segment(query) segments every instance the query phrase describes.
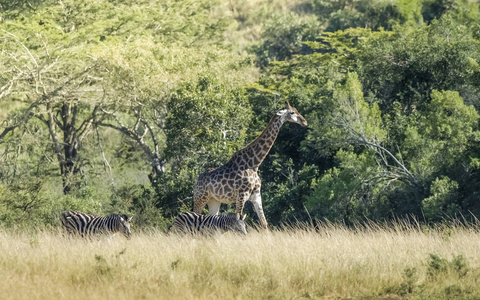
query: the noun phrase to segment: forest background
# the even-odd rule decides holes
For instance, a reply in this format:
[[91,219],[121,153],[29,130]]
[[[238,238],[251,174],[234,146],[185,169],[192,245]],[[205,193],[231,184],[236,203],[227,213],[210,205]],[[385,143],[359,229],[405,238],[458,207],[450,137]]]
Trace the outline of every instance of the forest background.
[[[60,211],[77,210],[100,215],[121,211],[133,216],[136,228],[165,227],[176,214],[192,208],[193,185],[200,173],[222,164],[261,132],[273,114],[288,101],[308,120],[308,128],[286,123],[260,170],[265,215],[271,225],[324,221],[352,224],[368,220],[381,221],[410,217],[427,224],[449,219],[476,220],[480,213],[480,133],[479,129],[480,93],[480,15],[478,2],[466,0],[297,0],[199,0],[135,0],[0,0],[0,226],[23,228],[57,226]],[[253,223],[257,218],[250,203],[244,208]],[[235,207],[224,205],[223,210],[233,211]]]

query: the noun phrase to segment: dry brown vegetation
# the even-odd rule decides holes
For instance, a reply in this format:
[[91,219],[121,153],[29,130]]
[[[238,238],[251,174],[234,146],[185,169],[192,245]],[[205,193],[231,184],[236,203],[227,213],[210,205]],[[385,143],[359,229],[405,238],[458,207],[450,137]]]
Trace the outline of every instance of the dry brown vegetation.
[[446,227],[442,229],[426,229],[398,225],[389,228],[375,226],[356,230],[338,226],[326,226],[317,231],[296,229],[274,230],[267,232],[251,232],[245,237],[227,234],[213,238],[196,238],[167,235],[160,232],[138,233],[129,241],[119,236],[91,241],[64,238],[60,233],[42,232],[31,234],[2,231],[0,235],[0,294],[3,299],[172,299],[267,299],[318,298],[339,299],[343,298],[394,299],[478,299],[480,295],[478,286],[480,275],[480,233],[474,228]]

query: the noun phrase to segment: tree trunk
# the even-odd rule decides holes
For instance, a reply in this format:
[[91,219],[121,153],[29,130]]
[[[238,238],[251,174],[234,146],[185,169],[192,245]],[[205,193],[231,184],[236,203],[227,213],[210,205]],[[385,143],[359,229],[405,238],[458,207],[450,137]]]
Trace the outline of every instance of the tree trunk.
[[152,184],[156,182],[157,176],[165,171],[164,162],[158,158],[158,157],[155,153],[151,163],[152,167],[152,171],[151,172],[148,176],[149,179]]
[[75,126],[78,109],[77,104],[67,103],[63,103],[61,110],[61,115],[62,123],[61,125],[63,133],[63,148],[64,156],[62,176],[63,182],[63,188],[64,194],[70,193],[73,187],[78,187],[78,182],[75,177],[79,171],[79,165],[78,167],[79,158],[78,151],[79,143],[77,134],[77,130]]

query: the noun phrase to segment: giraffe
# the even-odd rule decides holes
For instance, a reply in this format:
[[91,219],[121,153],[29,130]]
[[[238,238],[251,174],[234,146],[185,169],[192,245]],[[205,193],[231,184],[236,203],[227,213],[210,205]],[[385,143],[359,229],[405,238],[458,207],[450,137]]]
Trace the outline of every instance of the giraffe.
[[260,191],[261,187],[261,181],[257,173],[259,167],[269,152],[274,143],[283,123],[287,121],[300,124],[302,126],[307,126],[307,122],[299,112],[286,101],[285,107],[274,114],[269,123],[260,135],[252,142],[242,149],[233,154],[229,161],[224,165],[216,169],[211,169],[201,174],[196,182],[194,190],[194,212],[201,213],[206,204],[208,207],[210,216],[218,214],[221,203],[236,203],[236,213],[242,214],[244,206],[247,200],[252,202],[262,227],[267,229],[267,222],[263,211]]

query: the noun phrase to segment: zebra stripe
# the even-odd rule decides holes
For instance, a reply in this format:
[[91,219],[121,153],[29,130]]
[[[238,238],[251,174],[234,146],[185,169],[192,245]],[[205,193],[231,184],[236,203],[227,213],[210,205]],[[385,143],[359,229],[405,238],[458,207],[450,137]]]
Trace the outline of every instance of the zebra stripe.
[[246,226],[244,221],[246,214],[242,218],[240,214],[232,213],[221,215],[204,215],[193,212],[184,212],[177,216],[173,222],[172,226],[174,227],[177,232],[194,234],[209,231],[215,231],[217,230],[226,231],[230,230],[241,233],[246,234]]
[[129,219],[125,214],[113,214],[109,216],[100,217],[76,211],[70,211],[62,213],[61,218],[62,225],[68,233],[79,235],[83,237],[98,234],[112,234],[120,231],[128,240],[131,234],[130,227],[131,216]]

